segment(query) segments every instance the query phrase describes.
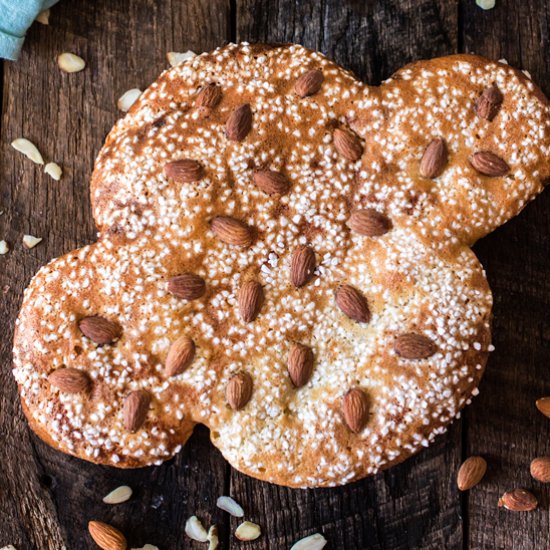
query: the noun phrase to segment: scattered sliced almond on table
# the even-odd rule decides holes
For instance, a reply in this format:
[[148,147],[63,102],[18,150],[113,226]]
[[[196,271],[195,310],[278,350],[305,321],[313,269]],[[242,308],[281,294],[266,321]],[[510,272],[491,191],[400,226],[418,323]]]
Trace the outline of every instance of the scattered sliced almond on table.
[[116,528],[106,523],[98,521],[90,521],[88,524],[88,529],[91,536],[95,543],[103,550],[127,550],[127,541],[123,534]]
[[39,13],[35,20],[40,23],[44,25],[49,25],[50,9],[45,9]]
[[187,521],[185,527],[185,532],[188,537],[199,542],[208,542],[208,534],[204,527],[200,521],[196,516],[191,516]]
[[43,239],[30,235],[24,235],[23,239],[23,243],[26,248],[31,249],[38,245]]
[[487,465],[485,459],[479,456],[472,456],[467,458],[460,467],[457,477],[457,484],[460,491],[465,491],[470,489],[479,483],[486,473]]
[[173,67],[181,63],[190,59],[194,58],[197,54],[190,50],[184,52],[168,52],[166,55],[168,62]]
[[56,163],[54,162],[50,162],[46,164],[44,168],[44,172],[50,176],[50,177],[58,182],[61,178],[62,174],[62,170],[60,166]]
[[103,502],[107,504],[119,504],[127,501],[131,498],[133,491],[129,486],[124,485],[118,487],[109,493],[103,498]]
[[149,544],[145,544],[143,547],[139,548],[133,548],[130,550],[158,550],[160,549],[156,546]]
[[82,58],[75,54],[68,52],[64,52],[58,56],[57,61],[59,68],[63,71],[68,73],[72,73],[81,71],[85,68],[86,64]]
[[232,498],[228,496],[220,496],[217,500],[217,507],[227,512],[231,515],[235,517],[244,517],[244,511],[242,507]]
[[250,541],[255,540],[261,536],[261,530],[260,526],[254,523],[247,521],[245,521],[236,528],[235,534],[236,538],[242,541]]
[[117,102],[117,108],[123,112],[127,112],[143,92],[139,89],[135,88],[127,91],[121,95]]
[[25,138],[19,138],[12,141],[11,145],[14,149],[28,157],[32,161],[37,164],[45,164],[42,156],[38,149],[32,142]]
[[299,540],[292,546],[290,550],[321,550],[327,545],[327,541],[323,535],[317,533]]
[[9,250],[9,246],[5,240],[1,240],[0,243],[0,255],[6,255]]
[[207,536],[207,537],[209,544],[208,550],[217,550],[219,544],[218,531],[216,525],[212,525],[209,529]]
[[477,6],[484,10],[489,10],[494,8],[495,6],[496,0],[476,0],[476,2]]
[[507,492],[502,495],[498,502],[498,507],[503,507],[511,511],[531,511],[537,508],[538,502],[535,496],[530,492],[522,488],[518,488]]

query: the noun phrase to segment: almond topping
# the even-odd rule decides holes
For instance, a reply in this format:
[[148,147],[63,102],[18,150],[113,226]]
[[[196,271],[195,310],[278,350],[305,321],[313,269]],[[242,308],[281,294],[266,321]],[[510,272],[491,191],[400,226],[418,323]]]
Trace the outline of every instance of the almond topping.
[[250,280],[243,284],[239,290],[238,295],[238,303],[240,315],[244,322],[249,323],[256,319],[262,305],[264,296],[263,289],[260,283]]
[[477,456],[471,456],[465,460],[459,469],[457,477],[457,485],[460,491],[465,491],[470,489],[479,483],[485,475],[487,468],[487,464],[484,458]]
[[118,487],[109,493],[102,499],[105,504],[118,504],[123,503],[127,501],[131,498],[133,491],[129,486],[124,485]]
[[245,521],[236,528],[235,534],[236,538],[242,541],[250,541],[255,540],[261,536],[261,531],[260,526],[254,523],[247,521]]
[[90,380],[87,374],[83,371],[79,369],[70,367],[63,367],[55,370],[48,375],[48,380],[51,385],[66,393],[78,393],[89,390]]
[[253,238],[252,229],[244,223],[231,217],[217,216],[211,220],[211,229],[221,241],[227,244],[238,246],[248,247],[252,244]]
[[236,108],[230,116],[226,124],[226,134],[229,140],[239,142],[245,139],[252,127],[252,121],[253,115],[249,104],[245,104]]
[[184,372],[192,362],[195,356],[195,345],[192,339],[186,336],[182,336],[173,342],[168,352],[165,364],[165,374],[170,377],[178,375]]
[[228,496],[220,496],[217,500],[217,507],[227,512],[232,516],[237,517],[244,517],[244,511],[242,507],[232,498]]
[[367,209],[355,210],[351,215],[347,221],[346,224],[351,230],[361,235],[369,237],[378,237],[388,232],[392,226],[390,219],[383,214],[373,209]]
[[438,177],[443,172],[448,160],[448,154],[445,141],[441,138],[436,138],[430,142],[424,153],[420,163],[420,173],[423,177],[430,178]]
[[210,83],[203,87],[202,87],[195,100],[194,104],[196,108],[206,108],[211,109],[217,106],[220,102],[222,98],[222,92],[221,87],[214,83]]
[[314,534],[306,537],[298,541],[292,546],[290,550],[322,550],[326,546],[327,542],[326,538],[322,535],[318,533]]
[[530,465],[530,472],[533,478],[543,483],[550,483],[550,457],[538,457],[533,460]]
[[259,170],[254,172],[253,177],[254,182],[257,187],[264,192],[270,195],[275,194],[283,194],[287,192],[290,186],[290,183],[285,175],[280,172],[272,170]]
[[491,122],[497,114],[503,101],[503,96],[495,83],[493,85],[485,89],[481,95],[477,100],[475,104],[475,111],[478,116]]
[[205,282],[203,278],[196,274],[187,272],[170,278],[167,284],[167,290],[173,295],[177,297],[188,301],[197,299],[203,296],[205,292]]
[[536,406],[539,411],[544,415],[549,418],[550,418],[550,397],[542,397],[536,401]]
[[242,409],[249,401],[252,395],[253,383],[249,374],[245,372],[240,372],[230,378],[226,388],[226,399],[232,409],[236,411]]
[[412,332],[399,335],[396,339],[394,345],[394,349],[397,355],[405,359],[424,359],[429,357],[436,353],[437,348],[431,339],[421,334]]
[[83,334],[97,344],[101,345],[110,344],[121,336],[122,332],[122,329],[118,323],[97,315],[82,318],[79,323],[79,328]]
[[334,146],[339,154],[348,160],[354,162],[361,158],[363,151],[363,147],[357,135],[351,133],[351,132],[338,128],[334,130],[333,135]]
[[505,176],[511,169],[505,161],[490,151],[479,151],[470,156],[468,160],[474,169],[483,175],[494,177]]
[[335,293],[336,302],[340,310],[351,319],[357,322],[366,323],[370,321],[370,312],[366,298],[355,288],[350,285],[345,284],[338,287]]
[[323,74],[320,70],[314,69],[315,70],[310,70],[301,75],[296,81],[294,88],[296,94],[303,98],[315,94],[319,91],[324,80]]
[[291,267],[290,271],[292,284],[296,287],[299,288],[307,284],[311,279],[313,277],[316,265],[315,254],[312,248],[308,246],[298,246],[293,253],[291,261]]
[[108,524],[98,521],[90,521],[88,524],[88,529],[91,536],[95,543],[103,550],[126,550],[127,546],[127,542],[125,537],[119,530]]
[[80,57],[72,53],[65,52],[59,55],[57,59],[58,65],[61,70],[68,73],[72,73],[81,71],[85,68],[86,64],[84,60]]
[[167,178],[177,183],[192,183],[201,180],[204,176],[204,170],[202,166],[198,161],[190,159],[181,159],[167,163],[164,167],[164,173]]
[[136,432],[144,424],[148,412],[151,399],[149,393],[144,390],[135,390],[128,394],[125,399],[123,409],[123,413],[124,425],[127,430],[131,432]]
[[187,521],[185,527],[185,534],[193,540],[200,542],[208,542],[208,535],[204,527],[200,521],[196,516],[191,516]]
[[305,385],[310,379],[313,368],[314,357],[313,352],[309,347],[302,344],[293,342],[291,343],[288,358],[288,370],[291,380],[295,387],[299,388]]
[[358,388],[353,388],[346,393],[343,400],[342,410],[345,421],[351,431],[358,434],[364,427],[368,419],[368,413],[369,409],[367,396],[363,391]]
[[511,511],[532,511],[538,506],[538,502],[535,496],[530,492],[522,488],[518,488],[504,493],[498,502],[498,507],[503,507]]

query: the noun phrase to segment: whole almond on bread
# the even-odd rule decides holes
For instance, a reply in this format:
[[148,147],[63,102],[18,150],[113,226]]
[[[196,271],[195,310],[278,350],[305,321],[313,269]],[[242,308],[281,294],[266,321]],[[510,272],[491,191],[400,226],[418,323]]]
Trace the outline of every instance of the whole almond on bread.
[[208,108],[210,109],[216,107],[222,99],[222,92],[221,87],[214,83],[210,83],[203,87],[202,87],[197,96],[194,103],[195,107],[200,108]]
[[413,332],[410,332],[399,335],[396,339],[394,345],[394,349],[397,355],[406,359],[424,359],[433,355],[438,350],[432,340],[425,335]]
[[313,69],[302,74],[297,80],[294,87],[294,90],[296,94],[303,98],[315,94],[319,91],[324,80],[323,73],[317,69]]
[[508,165],[502,158],[489,151],[479,151],[469,157],[469,162],[475,170],[484,175],[492,177],[505,176],[510,170]]
[[196,274],[188,272],[171,277],[168,281],[167,288],[171,294],[179,298],[187,300],[194,300],[200,298],[204,294],[206,286],[203,278]]
[[293,342],[290,346],[288,358],[288,370],[291,380],[295,387],[299,388],[305,385],[310,379],[313,368],[314,357],[313,352],[309,347],[299,343]]
[[287,192],[290,186],[290,184],[286,176],[280,172],[272,170],[259,170],[253,173],[253,179],[256,186],[264,192],[270,195],[275,194],[283,194]]
[[503,101],[503,96],[496,84],[494,84],[486,88],[476,102],[475,107],[476,114],[481,118],[492,121],[496,115],[497,115]]
[[211,220],[211,229],[222,242],[232,245],[246,247],[252,245],[253,235],[251,228],[239,220],[225,216],[217,216]]
[[353,212],[352,213],[346,222],[346,225],[354,232],[360,235],[370,237],[375,237],[382,236],[390,230],[392,225],[390,219],[382,213],[370,208],[358,209]]
[[124,425],[127,430],[131,432],[137,431],[144,423],[147,415],[151,399],[149,393],[144,390],[136,390],[128,394],[124,401],[123,412]]
[[351,285],[344,284],[337,287],[335,294],[336,302],[341,311],[351,319],[360,323],[365,323],[370,321],[370,313],[367,301],[363,294]]
[[446,143],[442,138],[437,138],[432,140],[425,150],[420,163],[420,173],[423,177],[430,178],[438,177],[443,172],[448,160],[448,155]]
[[299,246],[294,250],[291,261],[291,282],[295,287],[299,288],[307,284],[311,279],[313,277],[316,265],[315,254],[312,248],[308,246]]
[[264,296],[261,284],[255,281],[251,280],[244,283],[239,290],[238,295],[238,303],[240,315],[244,322],[249,323],[253,321],[258,315],[262,305]]
[[248,373],[242,371],[231,377],[226,387],[226,399],[232,409],[236,411],[242,409],[249,401],[252,395],[253,386],[252,379]]
[[351,431],[358,434],[364,427],[368,419],[369,405],[368,399],[365,393],[360,388],[353,388],[346,393],[343,400],[342,409],[345,421]]
[[361,157],[363,152],[363,147],[360,140],[357,135],[349,131],[338,128],[333,131],[333,137],[334,145],[338,153],[343,157],[352,162],[358,161]]
[[171,345],[166,358],[165,367],[165,374],[168,376],[174,376],[180,374],[185,371],[192,362],[195,356],[195,345],[192,339],[187,336],[182,336],[175,340]]
[[97,315],[82,318],[79,323],[79,328],[83,334],[94,342],[101,345],[109,344],[121,336],[122,333],[122,329],[118,323]]
[[164,167],[164,173],[167,178],[178,183],[190,183],[198,181],[204,177],[204,170],[202,166],[198,161],[190,159],[181,159],[167,163]]
[[90,385],[90,380],[87,374],[83,371],[79,369],[71,367],[62,367],[64,368],[59,368],[52,372],[48,377],[50,384],[56,387],[63,392],[68,393],[77,393],[88,390]]
[[252,128],[252,122],[253,118],[252,111],[249,104],[245,104],[236,108],[230,116],[226,124],[226,136],[232,141],[240,142],[244,140]]

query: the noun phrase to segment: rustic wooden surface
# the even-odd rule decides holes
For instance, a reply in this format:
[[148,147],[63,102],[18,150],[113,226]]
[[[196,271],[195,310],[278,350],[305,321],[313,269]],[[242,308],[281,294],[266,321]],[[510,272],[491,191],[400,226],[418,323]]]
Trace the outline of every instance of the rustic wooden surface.
[[[494,352],[478,396],[459,421],[428,450],[383,474],[339,489],[299,491],[263,484],[232,471],[209,442],[206,428],[198,429],[182,453],[161,467],[126,472],[95,466],[51,450],[29,432],[20,408],[10,369],[13,324],[26,283],[43,262],[95,239],[87,188],[95,154],[118,115],[115,101],[127,88],[147,86],[165,66],[166,51],[204,51],[233,40],[295,42],[320,50],[371,84],[378,83],[408,61],[461,51],[508,59],[511,64],[529,71],[546,92],[550,93],[550,2],[542,0],[497,0],[497,8],[484,12],[471,0],[128,0],[64,1],[53,9],[49,26],[33,25],[19,62],[4,64],[0,156],[0,237],[9,241],[13,251],[0,259],[0,388],[0,547],[11,542],[18,550],[95,549],[85,529],[90,518],[113,523],[127,534],[131,547],[152,543],[164,550],[205,547],[188,541],[182,531],[187,517],[194,514],[220,528],[221,548],[285,549],[301,537],[320,530],[330,540],[330,549],[550,549],[549,490],[529,477],[528,464],[533,457],[550,453],[549,421],[535,410],[534,399],[550,392],[548,369],[550,362],[550,197],[548,191],[518,217],[475,246],[486,269],[495,297]],[[249,519],[263,525],[263,538],[246,546],[231,535],[237,523],[215,508],[216,497],[229,493],[245,505]],[[47,159],[59,162],[65,168],[62,182],[55,182],[8,146],[12,139],[23,136],[35,141]],[[459,461],[471,454],[483,454],[491,470],[484,482],[466,495],[459,495],[454,480]],[[516,485],[532,489],[542,502],[539,511],[518,515],[497,509],[498,495]],[[87,70],[77,74],[61,74],[54,60],[62,51],[72,51],[87,59]],[[136,496],[129,502],[112,508],[100,502],[105,493],[122,483],[132,485]],[[45,238],[42,244],[29,252],[20,245],[24,232]]]

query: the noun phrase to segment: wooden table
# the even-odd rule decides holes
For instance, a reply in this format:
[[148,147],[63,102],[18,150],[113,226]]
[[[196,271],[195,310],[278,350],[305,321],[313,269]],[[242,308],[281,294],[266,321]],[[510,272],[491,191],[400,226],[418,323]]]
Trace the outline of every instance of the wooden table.
[[[531,458],[550,454],[549,421],[534,409],[535,399],[550,392],[550,192],[544,194],[519,217],[478,244],[475,249],[486,268],[495,297],[493,353],[478,398],[434,445],[405,463],[379,475],[336,490],[291,490],[255,481],[232,470],[209,442],[207,430],[199,428],[181,454],[162,466],[132,472],[94,466],[52,450],[31,434],[23,417],[10,369],[12,330],[24,288],[38,268],[50,259],[96,239],[87,190],[93,161],[107,132],[119,116],[115,101],[127,88],[148,86],[167,65],[165,52],[192,50],[200,52],[231,41],[294,41],[320,50],[373,85],[409,61],[461,51],[474,52],[527,69],[548,95],[550,91],[550,3],[543,0],[497,0],[497,8],[484,12],[471,0],[120,0],[64,1],[53,9],[49,26],[33,25],[18,63],[4,64],[1,139],[0,238],[8,240],[14,250],[0,259],[1,316],[0,473],[0,547],[11,542],[18,549],[80,550],[95,547],[87,533],[87,520],[100,519],[114,524],[127,534],[132,547],[154,542],[162,550],[205,547],[186,538],[182,531],[187,517],[194,514],[219,526],[222,548],[288,549],[295,540],[318,530],[324,533],[333,549],[550,549],[549,490],[528,475]],[[250,519],[262,525],[264,535],[257,542],[243,546],[231,535],[237,524],[214,506],[217,496],[230,493],[245,506]],[[46,158],[59,162],[64,168],[63,180],[55,182],[8,145],[13,139],[24,136],[36,143]],[[482,484],[466,494],[458,493],[454,479],[461,460],[474,453],[488,458],[489,472]],[[516,485],[532,489],[542,502],[538,511],[514,514],[497,508],[498,496]],[[77,74],[60,73],[55,57],[64,50],[79,53],[87,62],[87,69]],[[130,484],[136,496],[126,504],[108,508],[100,499],[119,484]],[[45,240],[31,251],[23,248],[20,239],[27,232]]]

